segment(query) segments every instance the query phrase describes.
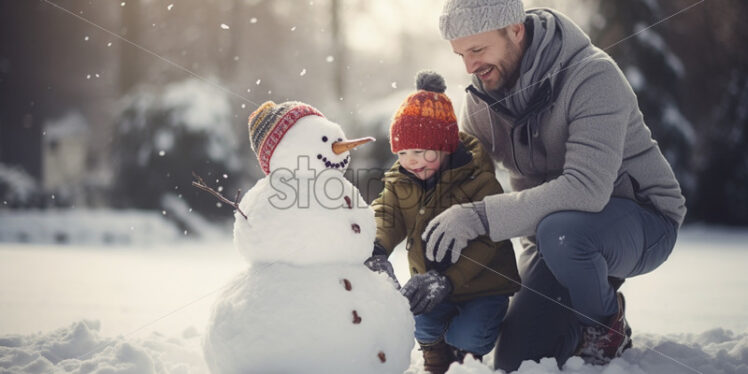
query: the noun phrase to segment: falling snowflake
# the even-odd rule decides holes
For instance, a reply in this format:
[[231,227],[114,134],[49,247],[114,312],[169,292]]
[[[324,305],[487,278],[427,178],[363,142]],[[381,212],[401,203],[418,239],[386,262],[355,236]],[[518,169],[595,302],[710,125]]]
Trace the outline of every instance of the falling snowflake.
[[290,27],[292,28],[289,30],[294,31],[296,30],[296,26],[292,26],[294,27]]
[[91,75],[89,74],[87,74],[86,79],[90,79],[91,77]]
[[244,104],[241,104],[241,108],[244,109],[246,108],[246,104],[242,103]]
[[334,57],[330,55],[326,57],[326,62],[330,63],[334,61]]
[[164,210],[162,210],[162,215],[165,216],[166,215],[166,211]]
[[227,30],[231,28],[227,25],[223,23],[220,26],[222,29]]
[[124,7],[126,4],[126,2],[121,2],[120,6],[121,4],[121,7]]
[[174,5],[175,4],[170,4],[167,6],[167,10],[170,10],[168,11],[172,10],[172,9]]
[[227,180],[228,176],[227,174],[223,174],[222,176],[225,180],[226,178]]
[[256,85],[260,85],[261,81],[261,79],[259,79],[256,81]]
[[88,41],[89,40],[89,36],[85,36],[84,39],[84,41]]
[[253,24],[257,23],[258,21],[259,20],[255,17],[253,17],[250,19],[250,23]]
[[392,88],[395,89],[397,88],[397,82],[392,82],[391,85]]
[[107,45],[107,47],[111,47],[112,46],[112,42],[108,42]]
[[300,72],[300,76],[304,76],[306,74],[307,70],[305,69],[304,69]]
[[162,150],[158,153],[161,157],[165,156],[165,152],[166,151]]

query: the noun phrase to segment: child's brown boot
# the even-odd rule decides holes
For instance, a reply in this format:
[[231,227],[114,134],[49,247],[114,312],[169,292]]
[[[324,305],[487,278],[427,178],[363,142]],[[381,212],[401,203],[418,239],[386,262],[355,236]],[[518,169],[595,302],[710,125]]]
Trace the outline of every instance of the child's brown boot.
[[444,374],[448,369],[451,363],[456,361],[452,352],[452,348],[442,339],[435,343],[429,344],[421,344],[421,350],[423,351],[424,365],[424,369],[428,372],[434,374]]

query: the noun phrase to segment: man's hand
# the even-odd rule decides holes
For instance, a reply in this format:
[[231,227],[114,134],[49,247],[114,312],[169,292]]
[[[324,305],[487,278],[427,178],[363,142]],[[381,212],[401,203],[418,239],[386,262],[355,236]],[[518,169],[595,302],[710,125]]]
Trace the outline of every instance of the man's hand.
[[404,287],[400,290],[401,294],[409,300],[411,312],[415,315],[430,312],[433,308],[444,300],[452,291],[453,287],[449,279],[445,276],[440,274],[434,270],[430,270],[428,273],[413,275]]
[[394,273],[394,269],[392,265],[388,260],[386,255],[374,255],[365,260],[364,265],[368,267],[372,271],[380,273],[386,273],[393,281],[398,291],[401,287]]
[[485,206],[481,204],[468,203],[468,204],[455,205],[446,210],[433,219],[428,225],[425,230],[422,238],[426,243],[426,256],[429,261],[441,262],[447,253],[451,251],[451,262],[456,263],[459,259],[462,250],[467,246],[467,242],[479,236],[487,233],[487,223],[484,223],[479,214],[479,209],[484,210],[480,213],[485,217]]

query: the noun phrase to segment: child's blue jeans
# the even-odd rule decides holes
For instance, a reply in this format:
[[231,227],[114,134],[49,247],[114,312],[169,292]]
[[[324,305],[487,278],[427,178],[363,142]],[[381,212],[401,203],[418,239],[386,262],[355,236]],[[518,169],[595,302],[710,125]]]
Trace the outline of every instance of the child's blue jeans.
[[499,332],[499,328],[507,310],[509,297],[505,295],[490,295],[459,303],[445,301],[438,305],[430,312],[415,316],[415,338],[421,344],[430,344],[435,343],[444,338],[447,344],[464,351],[479,355],[485,355],[492,350]]

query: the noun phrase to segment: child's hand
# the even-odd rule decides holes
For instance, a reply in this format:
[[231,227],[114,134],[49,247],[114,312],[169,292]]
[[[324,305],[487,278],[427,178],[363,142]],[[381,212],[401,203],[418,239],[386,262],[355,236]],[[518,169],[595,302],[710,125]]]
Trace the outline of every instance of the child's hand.
[[447,253],[451,251],[451,262],[456,263],[459,259],[461,252],[467,245],[468,241],[474,239],[480,235],[485,235],[488,231],[486,225],[480,217],[478,209],[484,209],[483,214],[485,217],[485,206],[480,202],[452,206],[440,214],[431,221],[426,228],[422,237],[426,244],[426,250],[425,254],[428,260],[437,262],[441,262]]
[[417,274],[411,277],[404,287],[400,290],[401,294],[409,300],[411,312],[415,315],[430,312],[433,308],[444,300],[452,291],[453,287],[450,280],[445,276],[440,274],[433,269],[424,274]]
[[365,260],[364,265],[374,272],[385,273],[394,281],[396,288],[398,291],[401,287],[394,273],[394,269],[392,265],[388,260],[386,255],[374,255]]

